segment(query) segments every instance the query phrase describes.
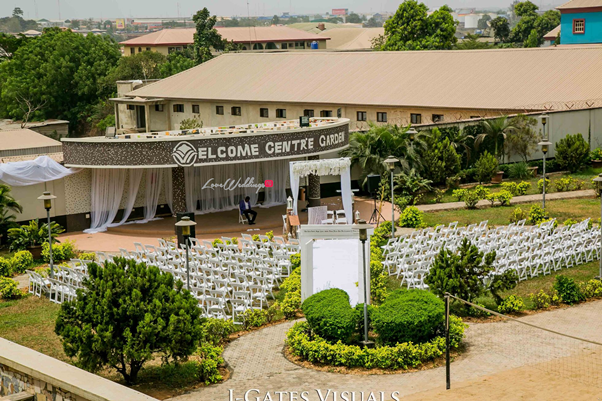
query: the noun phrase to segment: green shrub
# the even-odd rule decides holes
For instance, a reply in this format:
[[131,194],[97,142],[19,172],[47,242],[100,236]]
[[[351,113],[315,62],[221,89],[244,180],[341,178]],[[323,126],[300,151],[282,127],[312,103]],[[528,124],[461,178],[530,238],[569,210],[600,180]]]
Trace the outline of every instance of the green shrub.
[[8,259],[1,257],[0,258],[0,277],[8,277],[12,276],[13,272],[12,267],[12,261]]
[[435,188],[434,191],[434,199],[435,203],[439,203],[443,202],[443,199],[446,191],[442,189]]
[[[224,241],[218,238],[219,239],[215,239],[212,243],[212,248],[218,248],[218,244],[224,244]],[[257,240],[258,242],[259,238],[258,234],[257,233]],[[255,242],[256,240],[255,238],[254,238],[253,239]]]
[[423,216],[423,212],[418,209],[418,208],[414,206],[410,206],[405,209],[399,218],[399,224],[401,227],[418,228],[424,225]]
[[202,333],[200,343],[207,343],[216,346],[220,345],[227,341],[229,337],[235,330],[234,322],[231,320],[208,318],[202,322],[202,327],[201,325]]
[[444,303],[433,294],[427,291],[419,290],[412,290],[408,291],[396,290],[397,294],[388,297],[383,304],[372,312],[372,325],[381,342],[388,345],[394,345],[398,343],[408,342],[419,343],[428,341],[435,337],[438,327],[443,323],[445,315]]
[[223,348],[218,346],[213,346],[209,344],[203,344],[195,351],[195,355],[199,356],[201,360],[198,364],[198,380],[208,385],[216,383],[222,380],[222,376],[219,372],[219,366],[224,364],[224,361],[221,355],[223,351]]
[[503,301],[500,292],[507,291],[515,288],[518,283],[519,279],[518,275],[515,270],[510,269],[505,271],[501,274],[495,274],[490,281],[487,289],[493,297],[497,305],[500,305]]
[[[48,225],[46,224],[39,225],[37,220],[32,220],[26,225],[22,225],[17,228],[12,228],[8,230],[8,236],[10,244],[10,250],[14,251],[23,250],[32,246],[38,246],[48,241]],[[50,226],[50,231],[52,238],[54,244],[60,242],[55,238],[64,231],[64,228],[59,225],[55,222],[52,222]]]
[[532,177],[532,173],[529,169],[527,163],[523,162],[518,162],[520,163],[515,163],[510,166],[509,170],[509,174],[511,178],[520,179],[525,179],[531,177]]
[[578,171],[584,167],[589,161],[589,145],[580,133],[573,135],[569,134],[564,138],[558,141],[556,144],[555,162],[561,170],[567,170],[573,173]]
[[20,298],[23,294],[18,288],[18,282],[8,277],[0,277],[0,298],[7,299],[13,299]]
[[501,188],[504,190],[511,192],[513,195],[517,195],[517,188],[518,184],[515,182],[502,182],[501,184]]
[[78,252],[76,248],[75,241],[69,240],[65,240],[60,244],[62,253],[64,259],[62,260],[69,260],[75,258],[76,258]]
[[498,311],[503,314],[510,314],[519,312],[525,309],[525,305],[521,298],[517,297],[514,295],[510,295],[498,305]]
[[453,145],[447,137],[443,138],[439,130],[435,127],[430,135],[425,140],[428,150],[428,157],[421,158],[422,170],[424,177],[436,185],[445,184],[447,176],[458,174],[461,168],[461,158],[456,151]]
[[546,212],[545,211],[542,207],[537,204],[533,204],[535,205],[532,205],[529,212],[528,219],[529,223],[533,225],[537,225],[544,221]]
[[314,332],[327,340],[335,342],[340,341],[346,342],[354,332],[357,322],[357,316],[354,310],[349,303],[349,296],[344,290],[333,288],[314,294],[305,300],[301,307],[309,325]]
[[[52,253],[53,261],[60,262],[65,260],[61,244],[57,244],[53,243],[52,246]],[[50,255],[48,242],[42,244],[42,253],[41,251],[42,260],[46,263],[50,263]]]
[[598,298],[602,297],[602,281],[593,279],[586,282],[580,283],[579,287],[581,292],[585,298]]
[[479,183],[489,183],[493,177],[497,174],[499,168],[497,159],[492,155],[489,152],[485,151],[480,157],[475,164],[475,167],[477,171],[476,177]]
[[291,266],[291,271],[296,269],[296,268],[300,267],[301,263],[301,257],[299,253],[297,253],[290,256]]
[[543,290],[541,290],[537,293],[530,293],[529,298],[534,305],[534,309],[545,309],[551,306],[551,297]]
[[569,218],[570,219],[565,220],[563,224],[564,225],[569,227],[575,224],[579,224],[577,223],[579,222],[573,219]]
[[290,257],[292,268],[291,274],[284,280],[280,286],[280,290],[285,291],[285,295],[280,305],[281,310],[287,319],[291,319],[295,318],[301,305],[301,297],[300,293],[301,287],[300,264],[300,254],[295,254]]
[[92,252],[87,253],[83,252],[81,254],[80,252],[77,258],[81,260],[85,260],[96,261],[96,253]]
[[519,196],[526,195],[526,194],[531,187],[531,183],[529,182],[523,181],[518,184],[517,185],[516,196]]
[[476,191],[469,191],[465,194],[464,199],[464,201],[468,209],[475,209],[478,203],[482,198],[479,197]]
[[499,202],[501,206],[506,206],[510,205],[510,202],[513,197],[512,193],[508,191],[504,190],[500,191],[495,194],[495,199]]
[[[546,178],[545,181],[546,189],[546,193],[548,193],[552,191],[551,182],[550,180]],[[538,185],[538,191],[539,193],[543,193],[543,179],[540,179],[538,182],[537,187]]]
[[11,262],[13,272],[19,273],[23,273],[29,268],[33,265],[34,261],[31,252],[27,251],[19,251],[13,255]]
[[[477,318],[482,318],[491,316],[491,313],[488,312],[478,308],[468,305],[468,308],[466,312],[468,316],[469,316]],[[484,305],[479,303],[474,303],[478,306],[485,308],[485,306]]]
[[487,195],[491,194],[490,193],[490,190],[484,186],[480,185],[477,185],[474,190],[475,194],[480,198],[478,199],[486,199]]
[[598,147],[599,148],[594,149],[590,154],[590,159],[593,160],[602,160],[602,149]]
[[579,287],[572,278],[567,277],[563,275],[557,275],[554,285],[554,288],[557,292],[562,302],[570,305],[581,302],[585,299],[581,292]]
[[[440,357],[445,353],[445,339],[442,332],[435,338],[428,342],[420,344],[408,343],[398,344],[392,347],[386,346],[373,348],[361,347],[354,345],[346,345],[341,342],[333,344],[317,335],[312,334],[306,321],[295,324],[287,333],[286,343],[291,353],[309,362],[335,366],[389,369],[404,369],[415,368],[424,363]],[[455,349],[459,346],[464,335],[465,324],[458,318],[450,315],[450,344]]]
[[301,300],[300,291],[296,292],[286,293],[285,297],[281,303],[281,309],[284,315],[288,319],[293,319],[296,317],[297,313],[301,306]]
[[520,207],[516,207],[518,208],[515,208],[510,216],[510,223],[515,223],[522,220],[527,219],[528,215],[526,211],[523,211]]
[[453,190],[452,195],[457,201],[463,201],[468,191],[465,189],[455,189],[457,190]]
[[267,310],[261,309],[247,309],[243,314],[244,329],[247,330],[252,327],[260,327],[267,323]]

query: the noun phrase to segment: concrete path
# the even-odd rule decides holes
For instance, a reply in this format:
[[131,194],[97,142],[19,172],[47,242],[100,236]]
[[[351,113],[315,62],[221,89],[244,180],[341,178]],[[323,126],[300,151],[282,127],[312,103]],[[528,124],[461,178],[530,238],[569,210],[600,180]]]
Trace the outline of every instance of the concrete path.
[[[595,190],[579,190],[581,191],[558,192],[546,194],[546,200],[555,200],[574,199],[595,197],[596,195]],[[425,212],[446,211],[450,210],[465,209],[466,207],[465,202],[450,202],[448,203],[431,204],[421,205],[417,205],[418,209]],[[536,194],[534,195],[516,196],[511,199],[511,205],[528,203],[541,202],[542,198],[542,194]],[[491,207],[491,202],[487,200],[482,200],[477,203],[478,208]]]
[[[329,389],[339,392],[344,391],[382,391],[389,394],[397,390],[401,396],[437,389],[443,389],[445,385],[445,371],[443,367],[411,373],[382,375],[347,375],[317,371],[303,368],[287,360],[283,354],[285,334],[294,322],[287,322],[246,335],[232,342],[225,350],[224,357],[233,371],[231,379],[223,383],[196,390],[171,399],[181,401],[229,400],[244,399],[245,392],[252,389],[259,391],[250,393],[250,400],[263,400],[267,391],[275,401],[279,397],[273,392],[282,391],[308,391],[308,401],[320,400],[317,389],[321,390],[323,395]],[[601,355],[602,348],[585,342],[569,339],[514,322],[473,324],[466,332],[468,351],[452,364],[452,382],[457,383],[529,365],[562,360],[576,352],[590,352],[593,347]],[[602,312],[602,300],[521,318],[527,322],[590,340],[602,342],[602,319],[598,319]],[[567,364],[560,371],[565,372],[583,367],[579,363]]]

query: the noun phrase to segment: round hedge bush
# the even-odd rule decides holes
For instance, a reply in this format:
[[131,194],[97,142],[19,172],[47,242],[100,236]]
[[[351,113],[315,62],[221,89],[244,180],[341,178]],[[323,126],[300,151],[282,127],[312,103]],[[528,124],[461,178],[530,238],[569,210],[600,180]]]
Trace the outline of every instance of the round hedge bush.
[[371,314],[373,327],[382,343],[393,345],[406,342],[421,343],[433,339],[444,322],[445,316],[444,303],[431,292],[420,290],[413,290],[407,291],[395,290],[380,307],[374,309]]
[[322,291],[311,296],[304,301],[301,307],[304,314],[311,329],[321,337],[329,341],[337,342],[338,341],[346,342],[354,332],[357,324],[357,312],[350,306],[348,294],[343,290],[334,288]]

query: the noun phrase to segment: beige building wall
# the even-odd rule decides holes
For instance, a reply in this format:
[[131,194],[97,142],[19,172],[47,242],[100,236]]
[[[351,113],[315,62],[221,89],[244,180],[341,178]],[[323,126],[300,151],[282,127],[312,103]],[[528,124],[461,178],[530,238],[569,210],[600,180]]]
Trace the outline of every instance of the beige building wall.
[[23,213],[16,215],[17,221],[22,222],[38,219],[46,219],[47,215],[46,211],[43,206],[43,202],[37,199],[45,191],[49,191],[58,198],[54,202],[50,211],[51,217],[60,216],[67,214],[65,190],[65,178],[53,181],[27,186],[11,186],[11,195],[20,203],[23,208]]

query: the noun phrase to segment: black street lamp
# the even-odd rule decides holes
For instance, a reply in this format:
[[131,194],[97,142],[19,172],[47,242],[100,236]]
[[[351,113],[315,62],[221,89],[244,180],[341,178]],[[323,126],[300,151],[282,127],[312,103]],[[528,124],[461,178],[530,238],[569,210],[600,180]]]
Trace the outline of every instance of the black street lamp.
[[50,278],[54,278],[53,260],[52,245],[52,234],[51,227],[50,212],[52,205],[52,200],[57,198],[48,191],[45,191],[42,196],[40,196],[36,199],[42,200],[44,204],[44,208],[46,209],[47,213],[48,242],[49,244],[49,254]]
[[361,241],[363,260],[363,273],[364,295],[363,311],[364,313],[364,339],[361,343],[366,347],[371,347],[374,345],[374,341],[369,341],[368,336],[368,316],[367,305],[369,300],[368,283],[367,279],[368,273],[366,261],[366,242],[368,238],[367,230],[372,228],[372,225],[366,224],[366,220],[358,220],[357,224],[353,224],[353,229],[359,231],[359,240]]
[[543,139],[545,140],[537,144],[540,146],[543,153],[543,195],[542,199],[543,209],[545,210],[545,206],[546,184],[546,157],[548,150],[549,152],[549,146],[553,144],[546,139]]
[[176,227],[180,227],[183,238],[184,238],[186,254],[186,268],[187,284],[187,288],[190,292],[190,282],[189,259],[189,250],[190,242],[189,240],[191,232],[191,227],[196,225],[197,223],[190,220],[189,216],[184,216],[180,221],[175,224]]

